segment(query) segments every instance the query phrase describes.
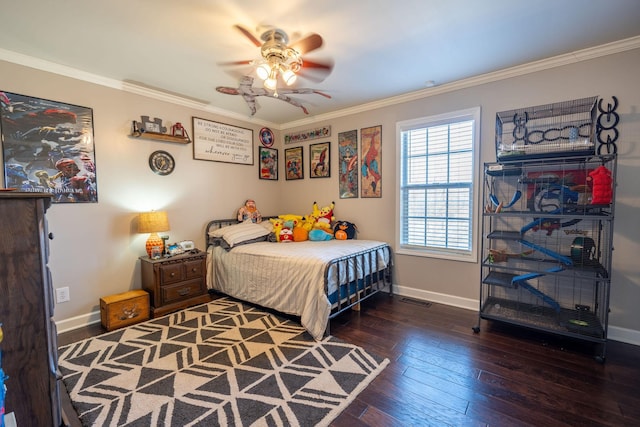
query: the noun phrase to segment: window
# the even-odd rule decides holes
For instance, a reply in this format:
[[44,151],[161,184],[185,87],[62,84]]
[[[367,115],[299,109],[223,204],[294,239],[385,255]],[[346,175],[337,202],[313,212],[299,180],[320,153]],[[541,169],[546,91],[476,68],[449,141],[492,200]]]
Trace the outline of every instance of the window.
[[477,254],[475,233],[477,222],[475,211],[477,173],[479,136],[477,128],[480,116],[480,107],[472,109],[397,123],[400,175],[398,196],[399,222],[397,235],[399,239],[397,247],[399,253],[440,257],[477,262]]

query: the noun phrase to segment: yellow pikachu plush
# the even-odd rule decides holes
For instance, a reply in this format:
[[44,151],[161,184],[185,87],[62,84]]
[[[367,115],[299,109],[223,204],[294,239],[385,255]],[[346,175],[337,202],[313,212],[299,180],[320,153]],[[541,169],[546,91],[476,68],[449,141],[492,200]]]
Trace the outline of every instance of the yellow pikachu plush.
[[324,230],[333,234],[332,226],[332,222],[335,221],[335,217],[333,214],[333,210],[336,204],[333,202],[329,205],[319,209],[317,204],[314,200],[313,209],[313,214],[317,219],[314,225],[314,228],[318,228]]
[[278,242],[280,242],[280,234],[282,230],[284,221],[280,218],[270,218],[269,220],[273,225],[273,232],[275,235],[277,243]]

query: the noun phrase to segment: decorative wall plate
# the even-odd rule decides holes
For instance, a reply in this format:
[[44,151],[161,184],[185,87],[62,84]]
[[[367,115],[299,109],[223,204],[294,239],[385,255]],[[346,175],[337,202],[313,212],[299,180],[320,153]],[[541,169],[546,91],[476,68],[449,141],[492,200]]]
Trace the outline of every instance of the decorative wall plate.
[[175,165],[175,161],[171,154],[165,151],[159,150],[152,153],[149,158],[149,166],[153,172],[159,175],[167,175],[173,172]]
[[269,128],[265,127],[260,130],[259,135],[260,142],[266,147],[271,147],[274,143],[274,134]]

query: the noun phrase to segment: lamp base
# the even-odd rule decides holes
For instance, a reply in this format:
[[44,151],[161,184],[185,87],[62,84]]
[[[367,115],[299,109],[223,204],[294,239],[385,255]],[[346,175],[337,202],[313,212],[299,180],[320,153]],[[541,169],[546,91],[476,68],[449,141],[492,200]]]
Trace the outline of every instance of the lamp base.
[[146,242],[146,251],[149,257],[149,258],[153,258],[153,248],[159,248],[157,254],[156,259],[163,255],[163,248],[164,244],[163,240],[159,237],[157,233],[152,233],[149,237]]

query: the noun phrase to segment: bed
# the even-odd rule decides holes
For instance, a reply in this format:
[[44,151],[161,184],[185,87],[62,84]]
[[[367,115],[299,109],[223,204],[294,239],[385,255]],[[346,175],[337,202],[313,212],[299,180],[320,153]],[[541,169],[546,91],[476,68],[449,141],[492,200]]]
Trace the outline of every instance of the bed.
[[262,236],[259,227],[268,230],[268,224],[239,223],[233,219],[211,220],[206,227],[205,237],[207,245],[207,288],[213,292],[220,292],[235,298],[291,315],[298,316],[302,325],[317,341],[329,333],[329,320],[346,310],[356,307],[364,300],[386,289],[391,296],[393,264],[392,251],[388,243],[360,239],[275,243],[267,240],[269,231]]

